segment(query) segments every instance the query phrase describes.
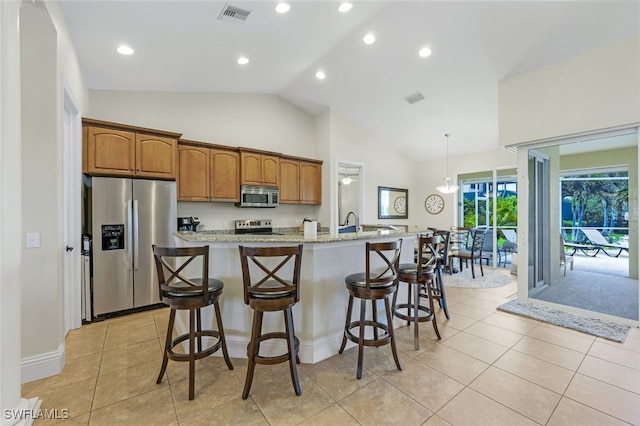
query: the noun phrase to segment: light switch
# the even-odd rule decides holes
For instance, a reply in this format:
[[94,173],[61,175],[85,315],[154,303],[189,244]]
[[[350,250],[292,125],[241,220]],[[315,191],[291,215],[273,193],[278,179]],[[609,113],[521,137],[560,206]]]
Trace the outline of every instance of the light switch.
[[27,233],[26,236],[26,247],[29,248],[35,248],[40,247],[40,234],[38,233]]

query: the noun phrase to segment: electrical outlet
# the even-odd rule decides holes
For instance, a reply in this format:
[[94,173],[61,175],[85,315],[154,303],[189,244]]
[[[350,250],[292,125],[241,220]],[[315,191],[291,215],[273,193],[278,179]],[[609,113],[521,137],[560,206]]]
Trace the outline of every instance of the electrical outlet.
[[36,248],[40,247],[40,234],[38,233],[27,233],[26,236],[26,247],[29,248]]

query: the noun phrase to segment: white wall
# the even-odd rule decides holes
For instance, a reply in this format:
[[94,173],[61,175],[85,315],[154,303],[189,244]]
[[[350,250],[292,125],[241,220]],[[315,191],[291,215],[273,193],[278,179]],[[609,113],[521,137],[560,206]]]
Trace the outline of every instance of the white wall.
[[[228,203],[179,202],[178,216],[197,216],[207,229],[232,229],[234,219],[271,218],[275,227],[298,226],[304,217],[318,218],[322,226],[331,226],[336,195],[332,185],[336,185],[334,165],[336,158],[365,163],[366,177],[366,215],[361,218],[361,223],[378,223],[377,214],[377,186],[409,188],[416,173],[410,159],[385,146],[373,136],[335,111],[330,110],[314,117],[274,95],[263,95],[156,92],[139,92],[90,90],[90,110],[85,116],[97,119],[183,133],[183,138],[232,146],[250,147],[292,155],[323,160],[323,206],[280,205],[277,209],[240,209]],[[410,215],[408,221],[392,220],[393,223],[413,223]]]
[[[446,171],[446,164],[444,159],[419,162],[416,168],[422,171],[416,178],[417,183],[415,193],[414,201],[411,205],[416,209],[413,224],[425,227],[435,227],[441,229],[448,229],[453,225],[457,225],[457,203],[459,192],[452,194],[440,194],[435,188],[442,184]],[[503,148],[497,148],[491,151],[458,156],[449,158],[449,176],[455,180],[457,175],[512,167],[516,167],[517,159],[516,154]],[[427,196],[434,193],[439,194],[443,197],[445,204],[443,211],[436,215],[429,214],[424,207],[424,202]]]
[[0,196],[2,200],[0,206],[0,399],[0,410],[18,408],[20,401],[20,390],[21,320],[21,274],[22,266],[21,251],[15,248],[21,246],[21,208],[22,202],[20,124],[20,56],[19,23],[20,1],[2,1],[0,5]]
[[[22,271],[21,327],[23,336],[21,350],[23,382],[59,373],[64,363],[62,264],[63,249],[62,226],[61,132],[62,80],[66,82],[80,109],[86,108],[88,90],[82,78],[76,54],[69,37],[57,1],[43,3],[23,2],[20,13],[21,17],[20,25],[22,48],[21,66],[22,90],[22,174],[11,183],[19,187],[18,181],[22,181],[22,220],[21,235],[18,246],[21,250],[23,260]],[[28,231],[40,233],[41,248],[25,248],[25,235]],[[74,246],[80,247],[79,240]]]
[[500,145],[509,145],[623,125],[640,122],[640,39],[633,38],[570,59],[499,83],[499,123]]
[[[224,145],[249,147],[302,157],[324,160],[323,175],[328,167],[316,142],[316,123],[314,117],[275,95],[259,94],[227,94],[90,90],[91,105],[86,117],[115,122],[182,133],[184,139],[194,140]],[[178,216],[197,216],[207,229],[233,229],[235,219],[271,218],[275,227],[298,226],[304,217],[317,217],[319,206],[282,205],[276,209],[236,208],[233,203],[179,202],[178,207]]]
[[23,189],[22,206],[22,233],[40,233],[41,248],[25,248],[25,243],[21,244],[23,261],[22,286],[23,303],[22,318],[24,341],[22,352],[23,358],[57,350],[61,343],[61,296],[59,276],[58,241],[57,231],[61,220],[57,210],[58,200],[57,108],[56,36],[55,31],[46,11],[27,2],[21,8],[21,70],[22,102],[22,147],[23,155],[22,178]]
[[[416,217],[411,213],[416,211],[410,207],[414,205],[413,191],[412,187],[418,172],[414,162],[404,155],[384,144],[377,138],[343,116],[333,109],[330,114],[331,158],[331,164],[335,167],[336,160],[347,160],[364,164],[364,181],[362,186],[365,197],[365,205],[363,210],[360,214],[360,224],[390,223],[395,224],[416,224]],[[408,220],[390,219],[378,219],[378,186],[396,187],[409,189],[409,199],[410,205]],[[337,189],[336,171],[333,169],[331,183],[334,194]]]
[[[612,129],[634,127],[640,122],[640,39],[636,37],[622,42],[616,43],[500,83],[499,88],[499,125],[501,145],[526,145],[535,147],[536,142],[561,140],[572,135],[591,133]],[[521,148],[518,153],[519,205],[519,235],[518,250],[521,267],[525,267],[528,256],[528,219],[526,214],[528,210],[527,165],[527,150]],[[518,297],[527,300],[527,274],[518,274]]]

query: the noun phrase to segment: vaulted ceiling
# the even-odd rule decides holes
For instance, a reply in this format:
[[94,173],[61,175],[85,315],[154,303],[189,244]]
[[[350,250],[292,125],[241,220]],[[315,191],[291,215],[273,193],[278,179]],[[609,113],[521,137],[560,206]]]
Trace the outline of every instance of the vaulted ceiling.
[[[290,1],[291,10],[283,15],[275,12],[276,1],[228,1],[229,5],[251,13],[244,19],[218,19],[227,3],[220,1],[128,1],[62,0],[62,7],[88,87],[92,89],[151,91],[175,91],[276,94],[314,115],[330,106],[380,139],[416,160],[444,155],[445,133],[450,133],[450,155],[481,151],[498,147],[498,83],[507,79],[639,34],[640,5],[635,1],[441,1],[353,1],[353,8],[347,13],[338,12],[338,1]],[[135,49],[134,55],[122,56],[114,49],[124,43]],[[403,98],[419,93],[425,98],[411,105]],[[362,37],[369,32],[375,36],[375,44],[365,44]],[[417,55],[421,47],[430,47],[432,54],[424,58]],[[240,66],[236,61],[242,55],[250,62]],[[325,72],[325,80],[315,78],[318,70]]]

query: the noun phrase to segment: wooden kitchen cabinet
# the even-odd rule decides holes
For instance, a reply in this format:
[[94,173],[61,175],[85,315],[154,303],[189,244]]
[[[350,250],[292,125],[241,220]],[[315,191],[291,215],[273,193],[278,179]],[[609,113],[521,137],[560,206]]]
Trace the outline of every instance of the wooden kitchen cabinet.
[[258,151],[247,151],[241,150],[240,154],[241,162],[241,184],[275,186],[279,186],[279,158],[277,154],[268,154]]
[[294,204],[299,204],[300,196],[300,163],[299,161],[286,158],[280,158],[279,164],[280,170],[280,184],[279,189],[280,203],[287,204],[287,203]]
[[179,201],[209,201],[209,149],[180,144],[178,146],[178,164],[177,187],[177,197]]
[[83,118],[83,160],[83,172],[93,175],[112,176],[124,176],[176,180],[176,166],[177,140],[181,134],[114,123],[91,119]]
[[240,181],[239,177],[240,165],[240,153],[236,151],[217,149],[211,149],[209,157],[210,159],[210,196],[212,200],[240,202]]
[[136,155],[135,159],[136,165],[135,175],[139,177],[145,177],[174,180],[176,179],[176,156],[177,140],[169,138],[138,133],[136,136]]
[[187,141],[181,140],[178,146],[178,201],[220,201],[239,202],[239,182],[240,156],[238,152],[231,149],[208,148],[213,145],[194,141]]
[[87,132],[87,172],[91,174],[111,174],[121,176],[134,176],[135,172],[135,133],[97,127],[88,127]]
[[322,162],[318,162],[300,161],[300,204],[320,205],[322,201]]
[[321,204],[322,172],[322,162],[290,157],[280,157],[280,203],[287,204],[302,204],[317,205]]

